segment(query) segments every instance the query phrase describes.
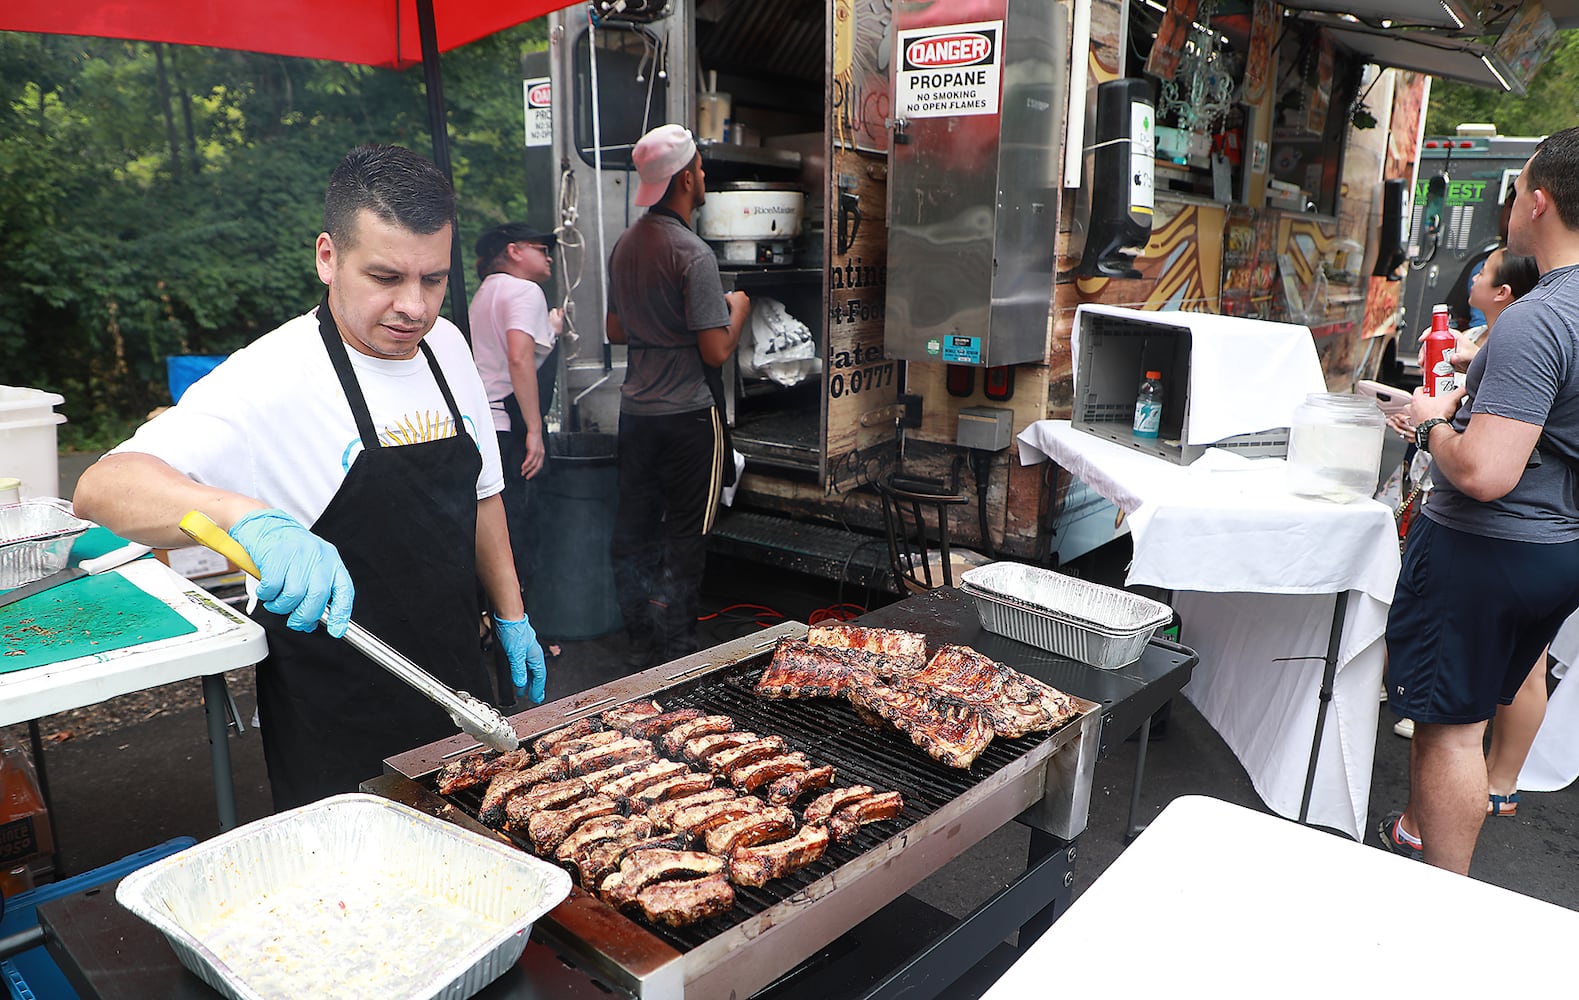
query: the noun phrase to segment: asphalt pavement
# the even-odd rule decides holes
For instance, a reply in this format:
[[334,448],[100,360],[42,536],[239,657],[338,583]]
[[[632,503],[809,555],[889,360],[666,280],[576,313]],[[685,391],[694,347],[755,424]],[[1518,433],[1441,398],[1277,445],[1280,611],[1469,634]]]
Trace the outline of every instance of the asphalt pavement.
[[[58,719],[40,719],[62,874],[77,874],[178,836],[209,837],[219,833],[203,710],[192,697],[168,699],[177,705],[97,735],[54,741],[48,738],[60,729]],[[1579,908],[1579,795],[1578,787],[1554,793],[1524,794],[1517,816],[1486,820],[1471,876],[1572,909]],[[714,559],[705,590],[701,642],[709,646],[784,618],[805,621],[818,610],[848,603],[872,608],[894,598],[839,589],[830,582]],[[1182,697],[1149,747],[1141,816],[1149,819],[1177,795],[1206,795],[1267,812],[1227,745]],[[1118,742],[1097,765],[1088,827],[1077,843],[1077,895],[1124,850],[1137,742]],[[1029,833],[1011,823],[935,874],[915,893],[934,906],[962,916],[1023,866]],[[618,634],[597,639],[560,642],[550,664],[549,699],[556,699],[623,675],[624,639]],[[1382,813],[1401,807],[1406,791],[1408,741],[1392,734],[1393,716],[1383,708],[1378,726],[1367,843]],[[262,818],[271,810],[259,735],[251,728],[229,737],[240,821]],[[1093,578],[1112,583],[1129,559],[1122,539],[1084,561],[1078,569]],[[237,684],[241,719],[250,720],[255,706],[249,685]],[[63,460],[62,482],[74,482],[74,464]]]

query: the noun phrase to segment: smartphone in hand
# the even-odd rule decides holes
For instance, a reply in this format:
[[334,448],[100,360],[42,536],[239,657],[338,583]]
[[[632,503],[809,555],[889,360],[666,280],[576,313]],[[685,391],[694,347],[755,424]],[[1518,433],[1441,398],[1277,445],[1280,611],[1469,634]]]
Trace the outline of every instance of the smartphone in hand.
[[1356,384],[1356,392],[1371,398],[1387,417],[1406,410],[1412,398],[1411,393],[1382,383],[1370,380],[1362,380]]

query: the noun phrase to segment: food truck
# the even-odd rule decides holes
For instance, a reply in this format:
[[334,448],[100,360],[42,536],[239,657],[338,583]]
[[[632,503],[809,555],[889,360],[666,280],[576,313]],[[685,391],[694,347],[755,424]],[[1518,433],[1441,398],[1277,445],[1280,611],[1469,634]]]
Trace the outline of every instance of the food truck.
[[600,0],[552,16],[547,75],[528,81],[530,126],[555,163],[564,266],[557,270],[571,325],[555,403],[562,429],[614,433],[625,350],[602,340],[607,254],[636,213],[630,149],[647,127],[678,121],[697,133],[709,194],[695,227],[717,252],[724,289],[745,289],[756,307],[725,385],[733,448],[745,458],[733,512],[875,533],[883,523],[873,484],[896,473],[966,500],[949,507],[953,540],[999,557],[1060,564],[1126,531],[1112,507],[1053,465],[1021,467],[1013,438],[1036,420],[1070,417],[1076,406],[1070,332],[1080,304],[1219,313],[1308,326],[1333,391],[1377,376],[1396,336],[1405,236],[1431,74],[1507,89],[1522,88],[1550,43],[1552,19],[1538,6],[1392,1],[1347,14],[1345,3],[962,0],[952,3],[776,0]]

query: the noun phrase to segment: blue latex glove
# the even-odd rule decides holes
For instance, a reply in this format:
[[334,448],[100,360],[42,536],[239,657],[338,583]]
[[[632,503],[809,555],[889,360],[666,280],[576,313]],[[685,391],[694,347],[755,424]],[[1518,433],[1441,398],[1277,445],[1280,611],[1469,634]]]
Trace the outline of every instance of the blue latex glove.
[[545,699],[546,671],[544,652],[528,619],[524,616],[521,620],[509,621],[495,617],[496,630],[508,661],[517,696],[525,695],[532,704],[541,704]]
[[313,632],[322,617],[329,634],[336,638],[343,636],[350,621],[355,588],[335,547],[314,534],[285,512],[271,508],[250,512],[235,523],[229,533],[247,552],[259,568],[260,580],[256,593],[268,611],[287,616],[287,626],[293,630]]

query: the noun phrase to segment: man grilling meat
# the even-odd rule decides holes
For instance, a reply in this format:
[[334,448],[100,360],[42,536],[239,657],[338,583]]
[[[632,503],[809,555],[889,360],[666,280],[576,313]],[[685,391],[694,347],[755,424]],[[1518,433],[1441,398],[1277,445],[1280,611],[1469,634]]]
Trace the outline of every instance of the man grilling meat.
[[618,507],[611,551],[617,595],[631,649],[627,665],[636,670],[694,652],[697,603],[705,564],[705,539],[716,513],[726,457],[719,367],[733,354],[751,306],[744,292],[723,293],[715,256],[690,227],[691,214],[705,202],[704,171],[691,132],[672,123],[650,130],[635,146],[631,155],[640,180],[633,203],[652,208],[621,235],[610,257],[606,334],[609,342],[628,345],[628,368],[622,388],[618,438]]
[[334,638],[344,635],[355,604],[359,623],[454,688],[486,693],[490,676],[479,649],[478,580],[486,591],[514,682],[536,703],[544,698],[544,656],[524,612],[501,501],[502,477],[486,394],[459,329],[439,317],[451,259],[455,199],[448,181],[432,163],[399,146],[363,146],[346,155],[330,178],[315,266],[328,291],[316,310],[295,318],[237,353],[83,475],[73,498],[78,512],[129,538],[161,548],[188,544],[177,523],[190,510],[200,510],[230,532],[261,570],[256,594],[271,653],[256,671],[262,737],[276,810],[354,789],[394,753],[455,733],[442,710]]

